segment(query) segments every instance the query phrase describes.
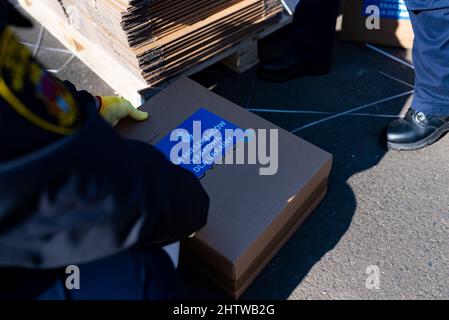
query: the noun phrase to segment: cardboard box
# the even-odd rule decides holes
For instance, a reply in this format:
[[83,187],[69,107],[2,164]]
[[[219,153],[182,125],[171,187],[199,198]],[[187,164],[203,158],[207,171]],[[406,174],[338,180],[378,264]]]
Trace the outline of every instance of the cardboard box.
[[[352,0],[345,3],[341,40],[358,42],[405,48],[410,50],[413,46],[414,35],[407,9],[403,0]],[[380,29],[369,30],[366,25],[367,17],[366,10],[371,5],[376,5],[380,10]]]
[[160,150],[164,149],[165,143],[173,129],[192,125],[193,120],[200,114],[209,116],[206,122],[213,123],[214,119],[221,119],[229,127],[260,129],[278,129],[278,172],[273,175],[260,175],[259,166],[248,164],[241,165],[217,164],[198,173],[199,178],[211,199],[208,225],[199,232],[195,238],[184,241],[181,248],[181,259],[194,265],[234,298],[238,298],[252,282],[325,196],[328,179],[332,163],[332,156],[313,145],[213,93],[189,79],[182,79],[153,98],[140,108],[150,113],[150,120],[142,123],[123,121],[118,128],[119,132],[126,137],[136,139],[156,145]]

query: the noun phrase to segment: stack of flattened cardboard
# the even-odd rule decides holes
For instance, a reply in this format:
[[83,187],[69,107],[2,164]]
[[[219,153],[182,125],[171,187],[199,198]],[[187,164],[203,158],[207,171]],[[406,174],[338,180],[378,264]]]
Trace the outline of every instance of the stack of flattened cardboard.
[[280,0],[147,0],[42,0],[48,2],[48,7],[65,19],[83,35],[111,55],[121,64],[140,75],[151,85],[180,74],[196,64],[219,54],[259,31],[268,24],[274,22],[282,11],[282,5]]

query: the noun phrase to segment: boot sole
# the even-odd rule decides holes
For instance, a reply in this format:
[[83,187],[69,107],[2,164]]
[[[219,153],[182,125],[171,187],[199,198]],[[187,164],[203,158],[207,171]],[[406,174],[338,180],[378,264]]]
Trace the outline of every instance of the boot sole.
[[430,145],[431,145],[440,139],[445,133],[449,132],[449,123],[447,123],[441,127],[424,139],[421,140],[413,143],[395,143],[387,142],[387,146],[389,150],[394,150],[411,151],[421,149]]
[[271,82],[283,82],[293,80],[302,76],[320,76],[325,75],[331,72],[332,68],[330,67],[323,67],[321,68],[317,68],[303,69],[297,70],[286,75],[280,76],[279,76],[268,74],[258,71],[258,77],[262,80],[268,81]]

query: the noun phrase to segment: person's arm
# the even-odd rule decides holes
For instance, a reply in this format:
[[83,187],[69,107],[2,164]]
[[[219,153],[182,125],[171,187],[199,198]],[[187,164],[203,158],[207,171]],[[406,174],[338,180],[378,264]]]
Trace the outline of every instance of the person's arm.
[[[173,242],[193,234],[206,224],[208,205],[208,197],[194,176],[183,169],[168,162],[161,153],[154,148],[139,142],[127,141],[127,154],[133,158],[134,168],[139,168],[139,172],[142,176],[142,194],[149,195],[142,198],[142,209],[144,213],[138,242],[145,244],[161,243],[161,244]],[[88,91],[82,90],[78,91],[72,83],[67,80],[63,82],[76,98],[79,104],[94,105],[102,117],[110,124],[115,126],[122,117],[130,116],[135,120],[142,121],[148,119],[148,114],[134,108],[129,102],[122,98],[109,96],[104,97],[91,95]],[[159,218],[154,212],[162,213]]]
[[[154,148],[141,142],[124,140],[100,116],[95,104],[95,97],[84,91],[77,91],[73,85],[62,82],[44,70],[31,56],[10,30],[0,28],[0,49],[7,53],[0,62],[0,139],[2,143],[0,150],[0,267],[54,268],[96,260],[139,245],[161,245],[182,239],[201,228],[207,221],[208,198],[201,185],[192,174],[172,164]],[[115,104],[113,99],[109,110],[130,110],[128,105]],[[16,61],[18,57],[28,58],[20,63]],[[0,19],[5,11],[0,10]]]
[[142,208],[143,214],[142,226],[140,230],[138,244],[167,244],[188,237],[206,225],[209,205],[209,199],[207,194],[196,177],[191,173],[184,169],[171,163],[156,149],[136,141],[127,141],[130,154],[134,155],[133,162],[142,177]]
[[148,113],[139,110],[133,107],[129,101],[123,98],[116,96],[95,96],[87,91],[83,90],[78,91],[74,85],[74,84],[65,79],[64,84],[75,97],[76,97],[78,104],[89,104],[95,107],[99,114],[112,126],[116,126],[120,120],[128,116],[137,121],[143,121],[148,119]]
[[18,163],[7,170],[0,165],[0,266],[18,266],[30,268],[52,268],[87,262],[115,254],[135,246],[155,245],[160,246],[180,240],[199,230],[207,223],[209,200],[199,181],[189,172],[171,163],[156,149],[142,142],[125,140],[119,137],[110,126],[99,117],[95,110],[89,108],[87,119],[75,136],[62,140],[32,160]]

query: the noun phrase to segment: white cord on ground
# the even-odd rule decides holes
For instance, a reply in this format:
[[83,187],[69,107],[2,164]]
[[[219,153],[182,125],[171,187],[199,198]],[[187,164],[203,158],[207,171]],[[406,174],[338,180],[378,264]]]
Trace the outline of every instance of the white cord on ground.
[[[55,48],[51,47],[41,46],[40,49],[52,52],[63,53],[72,53],[70,50],[61,48]],[[20,43],[32,49],[33,49],[36,47],[35,44],[34,44],[27,42],[21,41]]]
[[42,25],[40,27],[38,38],[36,44],[35,44],[32,56],[35,57],[38,53],[42,43],[44,33],[44,29]]
[[380,104],[394,100],[414,93],[414,89],[406,92],[399,94],[383,99],[379,100],[357,107],[348,110],[325,118],[317,121],[312,122],[296,129],[292,130],[291,133],[295,133],[306,128],[308,128],[327,121],[343,116],[348,114]]
[[[304,110],[297,110],[275,109],[261,109],[249,108],[248,111],[259,113],[269,113],[292,114],[296,114],[319,115],[335,115],[339,113],[335,112],[322,111]],[[364,116],[371,117],[392,118],[396,118],[401,116],[397,115],[382,114],[368,113],[358,113],[354,112],[354,113],[345,114],[344,116]]]
[[389,58],[406,66],[414,70],[415,69],[413,65],[401,59],[378,48],[372,45],[368,44],[366,44],[366,47],[383,55]]
[[48,69],[47,72],[54,73],[58,73],[64,69],[72,60],[76,57],[75,54],[72,54],[69,58],[60,68],[56,69]]
[[398,82],[407,86],[414,89],[415,87],[414,85],[409,83],[405,81],[388,74],[384,72],[380,71],[379,74],[394,81]]

